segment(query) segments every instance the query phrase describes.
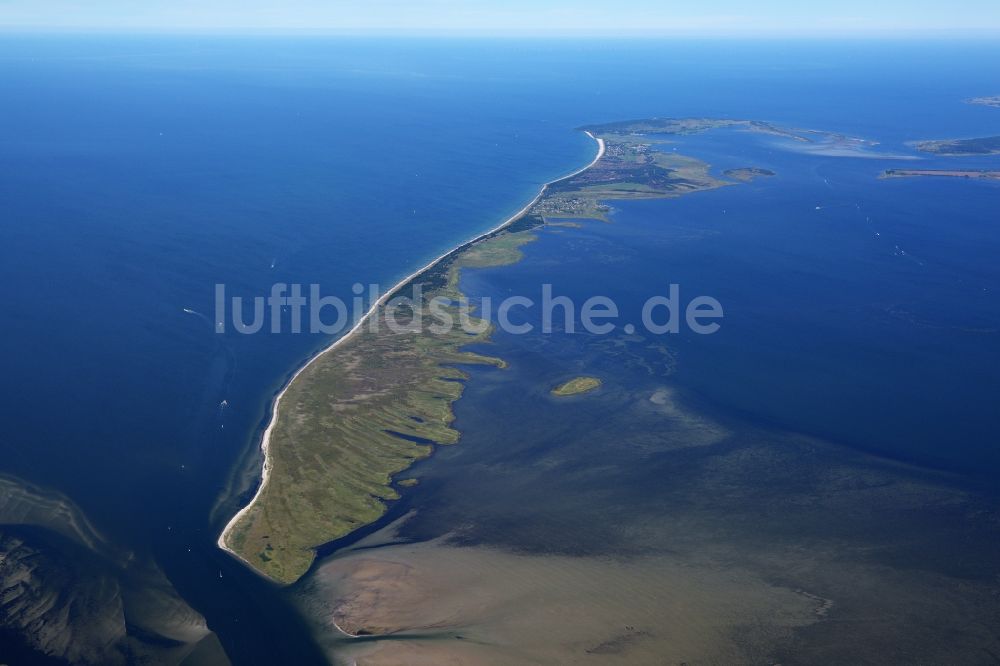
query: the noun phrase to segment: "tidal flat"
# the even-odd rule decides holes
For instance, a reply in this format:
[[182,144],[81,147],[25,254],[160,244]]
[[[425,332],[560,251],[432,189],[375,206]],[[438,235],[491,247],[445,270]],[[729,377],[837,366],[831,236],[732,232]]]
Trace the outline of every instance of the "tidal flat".
[[610,387],[584,407],[567,404],[554,417],[574,420],[572,429],[543,423],[528,406],[535,398],[510,399],[518,381],[496,375],[485,394],[511,400],[490,417],[461,417],[478,405],[459,410],[460,421],[478,434],[416,470],[422,480],[420,510],[323,562],[298,593],[336,663],[379,664],[591,664],[775,664],[988,663],[997,648],[997,563],[991,545],[1000,536],[995,509],[976,497],[951,487],[947,478],[860,455],[808,438],[716,421],[686,406],[677,392],[665,384],[637,390]]
[[[913,220],[938,214],[941,188],[981,187],[960,179],[879,181],[869,153],[831,156],[800,150],[792,137],[746,132],[714,139],[696,133],[677,148],[727,169],[751,162],[780,175],[666,201],[618,201],[612,213],[568,220],[573,226],[539,227],[519,264],[465,271],[458,288],[473,297],[522,292],[549,278],[568,297],[607,292],[633,317],[652,278],[719,296],[730,313],[717,336],[656,336],[639,333],[510,335],[498,330],[489,345],[471,347],[504,358],[507,369],[471,368],[467,391],[454,408],[462,442],[412,466],[406,476],[419,480],[380,533],[335,551],[294,591],[336,663],[593,664],[886,664],[992,663],[1000,652],[999,513],[995,494],[939,461],[953,442],[966,460],[974,446],[959,417],[987,388],[979,385],[957,387],[911,353],[961,339],[964,354],[991,359],[991,326],[972,327],[954,316],[947,327],[900,313],[886,302],[905,297],[913,314],[929,310],[940,292],[906,291],[915,280],[960,290],[938,256],[914,237]],[[973,223],[981,210],[971,195],[966,206],[953,206],[952,243],[979,245],[991,230]],[[574,376],[601,377],[602,389],[579,400],[553,400],[551,388]],[[795,317],[774,317],[792,300]],[[976,313],[993,325],[997,312]],[[977,275],[989,265],[967,264]]]

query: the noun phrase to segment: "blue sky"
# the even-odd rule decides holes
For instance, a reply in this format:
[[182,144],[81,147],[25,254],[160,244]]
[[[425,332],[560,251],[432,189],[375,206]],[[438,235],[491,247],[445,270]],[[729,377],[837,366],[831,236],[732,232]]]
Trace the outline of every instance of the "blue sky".
[[1000,0],[752,0],[627,0],[619,2],[595,0],[0,0],[0,27],[20,29],[52,29],[286,31],[458,33],[628,33],[643,32],[696,35],[851,35],[963,33],[1000,33]]

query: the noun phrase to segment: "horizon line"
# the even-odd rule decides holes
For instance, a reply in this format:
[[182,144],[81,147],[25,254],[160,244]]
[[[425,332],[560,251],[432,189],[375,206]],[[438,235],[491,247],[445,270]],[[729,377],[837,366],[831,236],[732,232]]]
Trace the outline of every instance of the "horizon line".
[[735,31],[715,30],[616,28],[607,30],[591,29],[578,29],[550,31],[543,29],[422,29],[303,27],[210,26],[203,27],[181,26],[60,26],[8,25],[0,24],[0,34],[45,35],[165,36],[176,35],[215,36],[338,37],[368,37],[472,39],[589,39],[597,38],[616,39],[689,39],[748,40],[863,39],[907,40],[914,39],[983,39],[1000,37],[1000,27],[969,28],[838,30],[741,30]]

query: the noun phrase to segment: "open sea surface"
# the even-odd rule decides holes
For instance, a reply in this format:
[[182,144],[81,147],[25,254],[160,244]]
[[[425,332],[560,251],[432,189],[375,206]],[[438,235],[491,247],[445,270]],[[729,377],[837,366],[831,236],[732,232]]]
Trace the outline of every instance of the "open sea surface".
[[[597,366],[610,386],[639,387],[635,366],[652,364],[651,391],[664,379],[707,414],[817,437],[847,448],[953,473],[957,483],[988,490],[1000,467],[997,369],[1000,365],[1000,227],[995,223],[1000,184],[939,179],[877,180],[883,168],[998,167],[997,158],[898,160],[912,140],[1000,134],[1000,110],[963,104],[965,98],[1000,93],[1000,46],[985,42],[797,42],[779,43],[510,41],[108,36],[10,36],[0,44],[0,163],[3,417],[0,471],[67,494],[115,544],[154,557],[183,597],[205,616],[236,664],[308,663],[320,653],[289,597],[216,549],[217,533],[238,507],[247,472],[259,468],[254,450],[273,395],[298,365],[330,340],[311,335],[212,333],[215,284],[225,284],[230,295],[265,296],[274,282],[314,284],[347,300],[355,283],[390,285],[447,249],[507,218],[549,180],[589,162],[595,146],[575,126],[649,116],[745,118],[837,132],[881,142],[867,157],[807,154],[773,137],[723,132],[684,138],[676,147],[717,167],[758,166],[774,170],[778,177],[668,201],[621,203],[609,223],[543,233],[520,266],[468,272],[465,288],[477,295],[499,288],[536,295],[543,281],[569,296],[611,295],[629,320],[647,298],[678,282],[684,299],[704,294],[718,298],[727,311],[720,334],[670,336],[667,352],[637,345],[624,364],[602,341],[567,335],[536,344],[499,335],[493,352],[512,360],[519,386],[547,386]],[[476,371],[458,408],[458,426],[503,429],[507,412],[527,431],[544,431],[550,411],[517,402],[483,371]],[[516,544],[526,526],[494,521],[495,541]],[[464,444],[444,455],[438,474],[462,475],[462,465],[447,463]],[[431,484],[412,501],[443,501]]]

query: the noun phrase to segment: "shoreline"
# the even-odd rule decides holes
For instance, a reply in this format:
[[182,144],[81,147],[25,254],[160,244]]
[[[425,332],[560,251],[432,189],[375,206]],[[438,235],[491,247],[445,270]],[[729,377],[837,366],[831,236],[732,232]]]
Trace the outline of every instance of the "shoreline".
[[301,373],[318,360],[355,336],[377,311],[413,280],[456,253],[497,233],[510,226],[525,216],[553,185],[581,174],[596,165],[604,155],[606,148],[604,140],[588,131],[583,132],[598,144],[597,154],[589,164],[566,175],[544,183],[534,198],[522,208],[497,226],[454,247],[404,278],[378,298],[349,331],[311,357],[294,373],[277,394],[271,408],[268,424],[261,438],[259,447],[264,457],[260,483],[252,499],[229,520],[217,539],[217,546],[262,576],[268,578],[227,545],[226,540],[237,523],[250,511],[266,488],[270,476],[271,464],[269,453],[270,436],[277,421],[281,400],[288,389]]

